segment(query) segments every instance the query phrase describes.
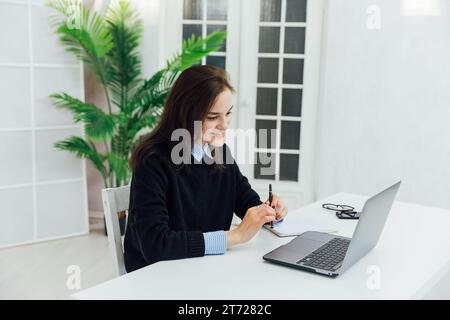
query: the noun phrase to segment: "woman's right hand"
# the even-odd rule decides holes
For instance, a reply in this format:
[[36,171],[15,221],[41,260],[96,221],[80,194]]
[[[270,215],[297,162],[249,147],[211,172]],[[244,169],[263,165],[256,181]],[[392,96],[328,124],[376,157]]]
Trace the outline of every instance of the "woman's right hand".
[[263,204],[253,207],[249,208],[246,213],[242,221],[237,228],[227,231],[227,243],[228,247],[249,241],[261,228],[265,224],[276,220],[276,214],[275,210],[268,205],[263,203]]

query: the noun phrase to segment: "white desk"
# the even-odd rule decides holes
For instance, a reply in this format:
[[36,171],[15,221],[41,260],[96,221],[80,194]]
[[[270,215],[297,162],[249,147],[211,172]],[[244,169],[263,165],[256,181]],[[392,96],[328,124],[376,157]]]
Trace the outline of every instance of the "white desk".
[[[450,271],[450,211],[398,202],[395,202],[377,246],[357,263],[344,273],[334,279],[274,264],[263,260],[261,256],[293,238],[279,238],[264,228],[248,243],[232,248],[224,255],[159,262],[123,276],[74,294],[73,298],[80,299],[224,299],[230,300],[241,299],[419,299]],[[306,216],[310,215],[334,222],[340,235],[351,236],[356,225],[356,220],[340,220],[335,217],[334,213],[321,208],[322,203],[326,202],[352,204],[359,210],[367,198],[357,195],[340,193],[304,207],[299,214]],[[379,282],[370,282],[379,270]],[[376,285],[367,285],[368,282]]]

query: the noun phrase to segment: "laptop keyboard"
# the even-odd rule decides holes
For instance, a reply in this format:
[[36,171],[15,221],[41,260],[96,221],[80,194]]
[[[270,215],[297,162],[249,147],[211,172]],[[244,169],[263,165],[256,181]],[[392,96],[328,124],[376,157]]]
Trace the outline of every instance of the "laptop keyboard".
[[347,250],[350,243],[350,239],[334,238],[304,258],[298,261],[297,264],[303,263],[304,266],[334,271],[339,267],[345,256]]

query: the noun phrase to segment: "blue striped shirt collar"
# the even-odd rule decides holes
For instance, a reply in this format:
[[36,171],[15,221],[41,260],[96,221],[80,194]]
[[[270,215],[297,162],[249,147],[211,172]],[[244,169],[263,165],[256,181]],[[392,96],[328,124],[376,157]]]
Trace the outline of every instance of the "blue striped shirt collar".
[[205,153],[211,160],[212,158],[211,151],[208,143],[206,143],[202,145],[195,143],[192,148],[192,154],[197,161],[201,161],[202,158]]

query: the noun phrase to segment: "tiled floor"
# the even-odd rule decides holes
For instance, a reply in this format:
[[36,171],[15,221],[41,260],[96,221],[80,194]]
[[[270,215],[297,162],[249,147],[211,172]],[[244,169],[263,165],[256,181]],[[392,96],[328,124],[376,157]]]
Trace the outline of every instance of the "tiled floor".
[[81,289],[87,288],[110,279],[114,278],[112,259],[109,251],[107,238],[104,234],[103,219],[91,219],[90,227],[91,231],[89,235],[58,240],[37,244],[22,246],[0,250],[0,299],[70,299],[70,295],[79,290],[75,289],[70,290],[66,284],[73,273],[67,273],[68,267],[72,265],[79,266]]

